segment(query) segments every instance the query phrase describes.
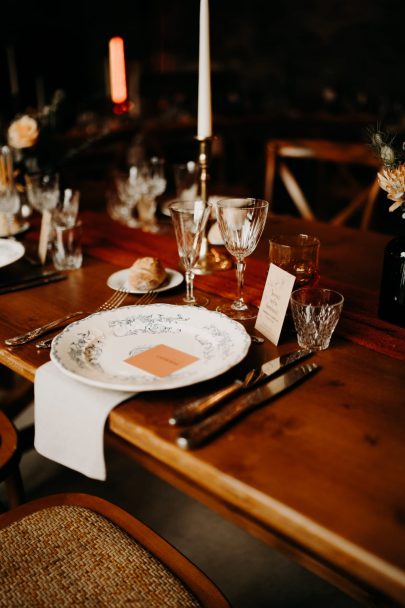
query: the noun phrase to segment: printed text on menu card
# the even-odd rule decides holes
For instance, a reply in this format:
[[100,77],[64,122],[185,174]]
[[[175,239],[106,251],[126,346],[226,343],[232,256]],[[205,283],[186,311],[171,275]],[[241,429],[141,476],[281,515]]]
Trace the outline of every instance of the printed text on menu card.
[[270,340],[273,344],[277,345],[279,340],[290,297],[292,292],[295,280],[295,276],[273,264],[270,265],[256,322],[255,328]]

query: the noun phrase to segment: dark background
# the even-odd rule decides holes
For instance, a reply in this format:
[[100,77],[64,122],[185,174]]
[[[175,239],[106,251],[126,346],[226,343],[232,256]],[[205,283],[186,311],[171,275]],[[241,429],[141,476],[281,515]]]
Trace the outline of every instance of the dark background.
[[[292,0],[275,3],[259,0],[239,3],[228,0],[212,0],[210,4],[211,22],[211,49],[213,73],[213,102],[216,110],[238,113],[284,112],[288,109],[313,111],[325,107],[338,112],[370,111],[390,120],[401,118],[404,111],[404,2],[393,0]],[[139,61],[147,94],[153,83],[163,94],[169,87],[170,76],[184,77],[184,94],[195,107],[198,49],[199,0],[150,0],[146,2],[121,0],[109,4],[90,2],[12,4],[1,24],[1,108],[4,113],[12,113],[5,50],[10,44],[14,47],[21,94],[20,109],[36,104],[35,79],[42,76],[48,101],[56,87],[64,89],[71,103],[84,109],[99,102],[106,94],[105,70],[109,38],[114,35],[124,36],[127,61]]]
[[[367,141],[367,127],[379,125],[401,135],[405,130],[405,97],[404,48],[405,2],[400,0],[291,0],[287,2],[210,0],[212,87],[215,134],[220,136],[223,163],[212,164],[212,177],[224,182],[236,184],[255,195],[262,195],[265,141],[270,137],[316,137],[352,141]],[[61,134],[76,134],[84,127],[84,138],[104,128],[106,117],[113,115],[108,93],[108,40],[116,34],[124,38],[130,91],[132,70],[136,67],[140,75],[138,107],[122,145],[123,149],[138,132],[148,132],[151,152],[164,155],[170,162],[185,160],[197,152],[193,137],[196,131],[198,62],[199,0],[122,0],[107,4],[88,2],[11,4],[2,15],[0,57],[0,117],[2,138],[10,121],[17,113],[29,111],[35,114],[38,104],[36,81],[41,78],[46,104],[50,104],[55,90],[63,89],[65,96],[56,125]],[[14,49],[19,85],[18,97],[11,97],[6,48]],[[95,165],[86,169],[88,177],[95,177]],[[106,170],[98,158],[98,173]]]

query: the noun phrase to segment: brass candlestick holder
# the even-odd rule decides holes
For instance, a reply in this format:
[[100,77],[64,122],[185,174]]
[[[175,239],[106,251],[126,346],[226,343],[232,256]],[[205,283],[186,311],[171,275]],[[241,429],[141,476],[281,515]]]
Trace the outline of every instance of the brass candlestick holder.
[[[208,233],[209,229],[215,221],[215,213],[213,208],[202,240],[198,261],[193,269],[194,273],[199,275],[210,274],[219,270],[226,270],[231,268],[233,264],[231,259],[226,252],[222,252],[216,247],[210,246],[208,240]],[[199,151],[198,160],[200,168],[200,181],[199,194],[204,205],[209,205],[208,188],[208,183],[209,175],[208,173],[209,159],[212,137],[203,137],[197,136],[196,138],[199,143]]]

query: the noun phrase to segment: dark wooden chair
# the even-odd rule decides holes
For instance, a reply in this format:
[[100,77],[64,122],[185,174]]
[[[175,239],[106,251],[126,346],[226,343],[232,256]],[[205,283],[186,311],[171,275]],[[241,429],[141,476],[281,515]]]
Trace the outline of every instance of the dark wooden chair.
[[[350,196],[341,209],[332,217],[327,220],[334,224],[343,224],[361,209],[360,228],[366,231],[369,227],[373,210],[379,191],[379,185],[377,179],[377,173],[380,163],[366,144],[336,142],[318,139],[310,140],[303,139],[291,140],[274,139],[267,142],[266,147],[265,190],[265,197],[269,202],[273,200],[275,180],[278,175],[301,216],[310,220],[316,219],[314,208],[308,201],[303,188],[300,184],[292,168],[293,163],[295,172],[297,168],[297,161],[314,161],[323,166],[335,166],[342,180],[350,184]],[[366,187],[356,179],[356,170],[360,167],[365,167],[369,169],[369,178]],[[328,200],[324,200],[323,205],[328,205]]]
[[220,591],[200,570],[168,543],[138,520],[120,508],[100,498],[83,494],[60,494],[27,503],[0,516],[0,573],[2,582],[0,586],[0,606],[37,606],[53,608],[57,606],[123,606],[157,608],[173,607],[194,608],[201,606],[223,608],[230,606]]
[[17,431],[12,423],[0,409],[0,482],[4,482],[6,490],[6,496],[9,508],[15,507],[23,502],[24,498],[24,492],[19,467],[20,457],[21,453],[19,447],[19,437]]
[[33,383],[26,380],[4,366],[0,364],[0,410],[3,411],[11,420],[19,414],[33,401]]

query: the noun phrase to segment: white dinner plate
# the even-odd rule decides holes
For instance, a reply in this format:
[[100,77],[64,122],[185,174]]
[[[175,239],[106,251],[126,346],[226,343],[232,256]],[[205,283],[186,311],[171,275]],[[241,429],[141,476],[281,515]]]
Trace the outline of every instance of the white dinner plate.
[[25,249],[23,245],[19,242],[11,239],[5,238],[0,238],[0,268],[8,265],[20,259],[25,253]]
[[[52,341],[51,359],[62,372],[86,384],[108,389],[130,391],[147,391],[169,389],[185,386],[210,379],[223,373],[238,363],[246,356],[251,340],[243,325],[220,313],[197,307],[165,304],[128,306],[109,311],[96,313],[71,324]],[[158,377],[124,361],[157,345],[164,345],[198,358],[194,362],[164,377]]]
[[[127,281],[129,270],[129,268],[116,272],[109,276],[107,280],[107,285],[111,288],[117,290],[124,288],[124,289],[128,289],[128,292],[134,294],[140,294],[147,293],[147,290],[142,291],[140,290],[136,290],[128,285]],[[164,282],[158,287],[153,290],[157,292],[162,292],[173,288],[181,284],[183,280],[183,275],[179,272],[170,268],[165,268],[167,275],[168,275]]]

